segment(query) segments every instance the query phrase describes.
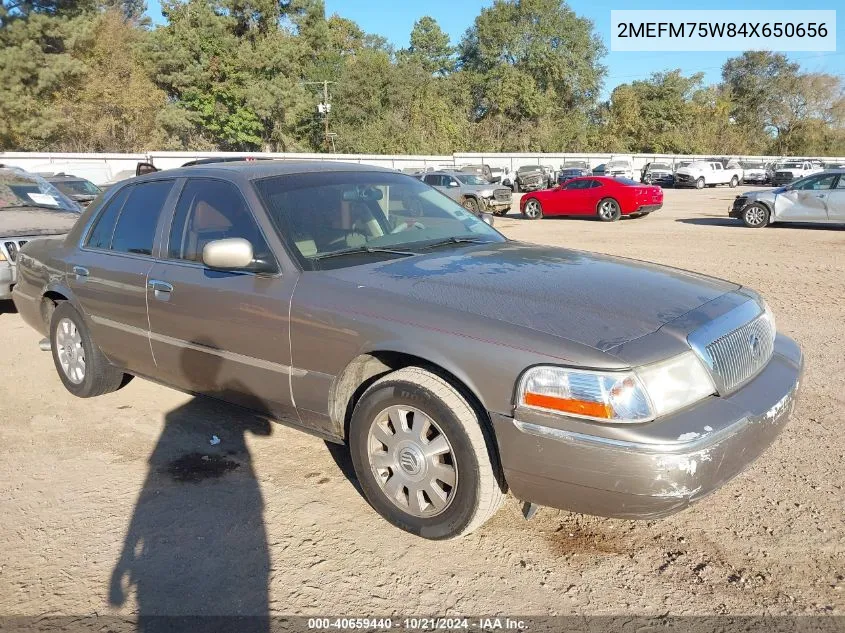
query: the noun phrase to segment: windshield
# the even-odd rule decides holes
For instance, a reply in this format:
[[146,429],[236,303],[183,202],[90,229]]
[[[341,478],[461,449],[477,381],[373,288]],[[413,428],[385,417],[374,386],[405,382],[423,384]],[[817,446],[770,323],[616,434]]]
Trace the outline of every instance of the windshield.
[[64,193],[70,195],[97,195],[102,191],[98,187],[89,181],[81,179],[79,180],[63,180],[52,183],[57,188]]
[[541,166],[537,165],[528,165],[526,166],[522,166],[517,169],[518,173],[522,173],[536,171],[542,171]]
[[626,169],[629,167],[629,163],[622,161],[614,161],[607,163],[606,170],[619,169]]
[[[256,181],[255,185],[279,233],[306,270],[352,266],[395,256],[398,250],[413,253],[434,243],[453,238],[461,238],[489,242],[506,241],[502,235],[448,197],[416,179],[396,173],[362,171],[352,172],[308,173],[276,176]],[[325,258],[327,254],[350,250],[350,255]],[[364,249],[390,249],[393,253],[366,251]]]
[[563,169],[587,169],[587,163],[583,161],[571,161],[573,162],[568,162],[563,165]]
[[69,211],[78,213],[82,211],[81,207],[40,176],[33,174],[5,168],[0,168],[0,210],[23,206],[35,206],[64,212]]
[[471,174],[455,174],[456,178],[465,184],[474,185],[484,185],[489,184],[487,180],[478,176]]
[[670,170],[670,168],[668,164],[662,163],[652,163],[649,168],[651,170]]
[[745,169],[765,169],[765,166],[760,163],[744,162],[740,165]]
[[804,163],[800,162],[788,162],[783,165],[783,168],[798,169],[804,168],[803,167]]
[[615,177],[614,180],[623,184],[631,186],[632,185],[639,185],[641,184],[631,179],[623,177]]

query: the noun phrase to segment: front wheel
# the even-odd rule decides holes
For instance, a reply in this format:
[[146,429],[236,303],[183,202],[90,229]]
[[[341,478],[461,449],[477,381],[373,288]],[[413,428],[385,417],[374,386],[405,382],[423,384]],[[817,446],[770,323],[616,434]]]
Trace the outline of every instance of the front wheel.
[[525,204],[523,208],[523,214],[525,218],[532,220],[541,219],[543,216],[542,204],[535,198],[530,198]]
[[738,185],[739,181],[738,176],[734,176],[731,180],[729,184],[730,188],[734,188]]
[[696,185],[696,189],[702,189],[705,187],[706,183],[704,178],[700,177],[696,182],[695,187]]
[[418,367],[407,367],[388,374],[371,385],[356,404],[350,425],[349,438],[352,460],[365,497],[375,510],[395,526],[422,537],[437,540],[454,538],[470,533],[492,517],[503,501],[504,495],[496,475],[497,469],[491,446],[485,438],[480,417],[458,390],[440,376]]
[[601,221],[610,222],[618,220],[621,216],[621,210],[617,201],[611,198],[607,198],[599,201],[597,212],[598,217]]
[[52,313],[50,328],[51,350],[55,366],[61,380],[69,392],[78,397],[87,398],[109,393],[117,390],[128,381],[123,372],[111,365],[92,339],[85,323],[78,311],[69,302],[61,302]]
[[471,212],[477,216],[479,212],[479,207],[477,199],[472,198],[465,198],[462,204],[463,207]]
[[770,216],[770,210],[763,205],[756,203],[752,203],[745,208],[742,212],[742,220],[744,225],[749,228],[760,228],[768,224]]

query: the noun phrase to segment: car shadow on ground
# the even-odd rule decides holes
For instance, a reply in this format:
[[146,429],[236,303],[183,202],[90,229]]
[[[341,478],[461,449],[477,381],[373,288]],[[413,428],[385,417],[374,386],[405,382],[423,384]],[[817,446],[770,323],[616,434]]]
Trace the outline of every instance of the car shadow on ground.
[[680,218],[674,221],[681,223],[704,226],[720,226],[743,227],[741,220],[722,216],[715,217]]
[[[264,519],[264,503],[246,440],[248,435],[269,436],[273,430],[269,421],[246,410],[205,397],[196,397],[165,415],[163,430],[148,460],[148,471],[128,526],[121,555],[113,569],[107,599],[115,608],[127,604],[127,595],[134,590],[139,632],[177,631],[200,626],[206,631],[235,630],[256,633],[270,630],[268,585],[271,562]],[[225,383],[218,388],[244,390],[243,384]],[[218,357],[207,355],[212,364]],[[199,615],[204,619],[192,622]]]
[[8,313],[13,314],[17,314],[17,310],[14,304],[11,300],[0,300],[0,314],[4,314]]
[[[721,226],[745,228],[741,220],[728,217],[714,217],[682,218],[675,220],[676,222],[695,225],[708,226]],[[789,223],[776,223],[764,228],[768,230],[782,230],[801,229],[827,231],[834,230],[845,230],[845,224],[800,223],[791,222]]]

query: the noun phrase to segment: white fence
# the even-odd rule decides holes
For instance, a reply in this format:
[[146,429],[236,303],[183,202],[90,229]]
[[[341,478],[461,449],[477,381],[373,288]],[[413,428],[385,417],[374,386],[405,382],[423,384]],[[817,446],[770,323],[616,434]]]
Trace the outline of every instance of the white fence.
[[[63,172],[85,177],[99,184],[133,173],[138,162],[150,162],[160,169],[175,168],[191,160],[221,156],[262,157],[289,160],[322,161],[326,160],[358,163],[381,166],[400,170],[449,167],[482,163],[512,171],[522,165],[536,164],[549,165],[558,170],[564,162],[581,160],[593,167],[613,159],[627,158],[632,161],[635,171],[652,161],[675,163],[679,161],[708,158],[714,155],[568,153],[457,153],[450,155],[376,155],[354,154],[232,152],[153,152],[133,154],[47,153],[0,152],[0,164],[15,166],[31,171],[45,173]],[[768,162],[784,158],[776,156],[729,156],[741,160]],[[825,162],[845,163],[845,157],[822,157]]]

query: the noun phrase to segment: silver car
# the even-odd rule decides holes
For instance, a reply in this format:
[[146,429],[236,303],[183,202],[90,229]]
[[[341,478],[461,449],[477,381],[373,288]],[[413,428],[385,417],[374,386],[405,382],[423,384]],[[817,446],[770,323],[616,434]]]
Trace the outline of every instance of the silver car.
[[811,175],[779,188],[748,192],[736,197],[729,211],[729,216],[740,219],[749,228],[759,228],[777,222],[845,223],[845,169],[837,169]]
[[471,173],[439,171],[424,174],[422,180],[459,203],[465,208],[476,214],[487,212],[497,215],[504,215],[511,209],[512,193],[509,188],[493,184],[480,176]]

